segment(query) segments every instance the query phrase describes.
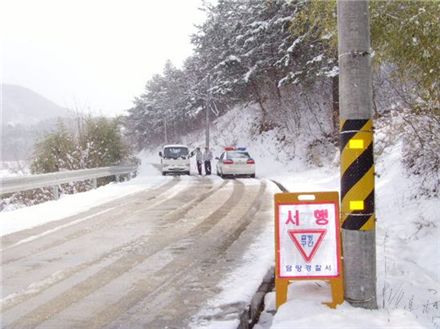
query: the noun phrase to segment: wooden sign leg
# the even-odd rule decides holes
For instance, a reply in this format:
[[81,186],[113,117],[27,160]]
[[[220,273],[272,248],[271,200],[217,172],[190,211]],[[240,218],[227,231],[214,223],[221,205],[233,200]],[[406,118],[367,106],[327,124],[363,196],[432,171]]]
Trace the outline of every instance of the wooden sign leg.
[[288,290],[289,280],[277,278],[275,279],[276,297],[276,307],[277,309],[283,304],[287,301],[287,294]]
[[330,302],[324,303],[327,305],[332,308],[336,308],[336,306],[342,304],[344,301],[344,291],[342,275],[341,277],[333,279],[330,280],[331,289],[332,293],[332,302]]

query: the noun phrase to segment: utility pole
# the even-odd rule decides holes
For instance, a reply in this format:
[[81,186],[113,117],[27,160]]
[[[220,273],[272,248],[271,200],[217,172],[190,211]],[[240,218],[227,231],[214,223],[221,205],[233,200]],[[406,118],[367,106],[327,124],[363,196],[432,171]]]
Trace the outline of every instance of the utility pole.
[[168,144],[168,140],[167,125],[167,119],[165,116],[164,121],[164,134],[165,144]]
[[205,103],[205,107],[206,121],[206,127],[205,146],[209,149],[210,131],[210,120],[209,111],[210,113],[209,103]]
[[372,111],[372,86],[368,0],[337,0],[338,35],[339,81],[341,172],[341,203],[342,235],[345,275],[345,298],[351,305],[371,309],[377,309],[376,284],[376,255],[375,232],[374,185],[373,136]]
[[211,89],[210,91],[211,85],[210,77],[208,74],[207,79],[207,98],[204,102],[205,112],[206,126],[205,135],[206,133],[205,140],[205,147],[209,149],[210,131],[210,118],[209,111],[210,113],[211,93]]

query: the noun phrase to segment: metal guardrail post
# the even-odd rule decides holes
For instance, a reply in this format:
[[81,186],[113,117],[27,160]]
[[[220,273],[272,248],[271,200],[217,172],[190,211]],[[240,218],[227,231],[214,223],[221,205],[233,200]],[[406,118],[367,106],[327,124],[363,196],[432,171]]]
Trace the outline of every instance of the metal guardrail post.
[[55,200],[58,200],[60,196],[59,193],[59,187],[58,185],[54,185],[52,188],[52,190],[53,196]]

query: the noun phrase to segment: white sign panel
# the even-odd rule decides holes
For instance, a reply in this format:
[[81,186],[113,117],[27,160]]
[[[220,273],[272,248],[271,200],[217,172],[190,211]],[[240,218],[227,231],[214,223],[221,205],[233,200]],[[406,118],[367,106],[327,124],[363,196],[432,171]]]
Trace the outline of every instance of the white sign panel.
[[339,232],[336,213],[337,209],[335,203],[320,203],[290,204],[279,204],[278,207],[277,231],[279,244],[279,273],[281,278],[331,277],[337,277],[339,274]]

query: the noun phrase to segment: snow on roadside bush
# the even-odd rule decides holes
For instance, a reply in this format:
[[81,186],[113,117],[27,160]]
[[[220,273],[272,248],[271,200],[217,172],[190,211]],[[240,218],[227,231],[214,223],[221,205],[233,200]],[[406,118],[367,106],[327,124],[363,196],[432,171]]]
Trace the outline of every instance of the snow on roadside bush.
[[397,145],[400,140],[403,143],[401,151],[403,164],[405,169],[403,174],[413,177],[414,183],[412,197],[416,198],[420,195],[431,197],[435,197],[440,195],[440,123],[434,115],[415,114],[408,110],[393,110],[375,122],[376,133],[375,136],[375,148],[376,158],[380,157],[386,148]]

